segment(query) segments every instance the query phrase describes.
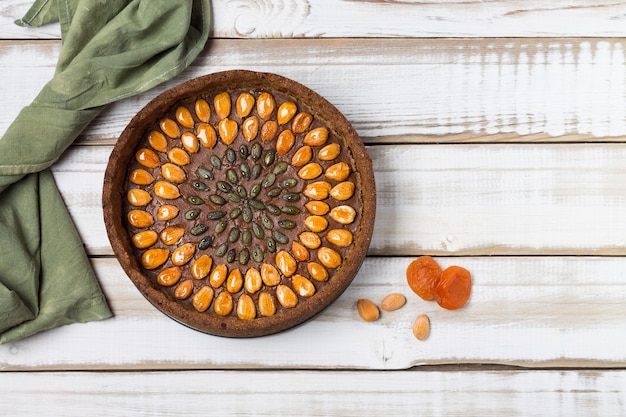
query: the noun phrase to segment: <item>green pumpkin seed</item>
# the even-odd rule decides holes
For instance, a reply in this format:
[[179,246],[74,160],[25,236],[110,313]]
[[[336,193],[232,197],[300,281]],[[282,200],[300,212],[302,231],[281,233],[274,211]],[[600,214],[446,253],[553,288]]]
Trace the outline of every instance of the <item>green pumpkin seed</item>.
[[215,155],[212,155],[209,160],[209,161],[213,167],[214,167],[217,169],[221,169],[222,165],[220,158]]
[[264,254],[262,249],[257,245],[255,245],[253,249],[252,258],[257,262],[262,262],[264,257]]
[[221,257],[225,255],[228,249],[228,247],[227,243],[222,243],[216,248],[215,253],[216,256]]
[[249,206],[244,206],[242,209],[243,220],[247,223],[250,223],[252,219],[252,211]]
[[185,212],[184,216],[186,220],[192,220],[197,219],[201,212],[201,210],[196,208],[197,209],[191,209],[186,212]]
[[292,206],[285,206],[281,208],[281,211],[286,214],[293,215],[298,215],[301,211],[298,207]]
[[235,227],[231,229],[229,233],[228,240],[231,243],[235,243],[239,238],[241,233],[239,228]]
[[252,240],[252,234],[250,230],[245,230],[242,234],[242,242],[247,246],[251,244]]
[[210,220],[218,220],[222,218],[226,215],[226,212],[225,211],[221,211],[217,210],[219,211],[213,211],[208,214],[207,217]]
[[267,204],[266,207],[269,213],[274,215],[278,215],[281,213],[281,209],[277,206],[272,204]]
[[229,163],[230,161],[231,165],[233,163],[236,161],[236,153],[232,148],[228,148],[226,151],[226,157]]
[[250,253],[248,249],[247,248],[243,248],[239,254],[239,263],[243,265],[247,265],[250,259]]
[[236,251],[233,247],[233,249],[230,249],[227,253],[226,259],[228,263],[231,263],[235,261],[237,254],[236,255]]
[[227,197],[231,202],[238,203],[242,201],[241,197],[236,193],[232,192],[227,194]]
[[204,202],[200,197],[196,196],[191,196],[187,198],[187,201],[191,204],[196,205],[200,205],[204,204]]
[[191,228],[190,233],[195,236],[198,236],[203,234],[209,230],[208,226],[204,224],[196,224],[195,226]]
[[296,226],[296,222],[291,220],[285,219],[278,221],[278,225],[282,228],[289,230],[291,230],[295,228]]
[[198,176],[199,176],[204,179],[209,180],[213,180],[213,175],[211,171],[204,167],[199,167],[196,172]]
[[213,241],[213,236],[207,236],[200,240],[200,241],[198,244],[198,248],[201,250],[205,250],[209,248],[212,245]]
[[284,234],[283,233],[278,231],[274,231],[273,236],[276,241],[282,244],[286,244],[289,242],[289,238]]
[[233,191],[233,190],[232,186],[228,183],[224,181],[218,181],[217,184],[217,188],[221,191],[225,193],[228,193]]
[[254,199],[250,199],[252,200],[249,200],[249,204],[254,208],[258,210],[263,210],[266,208],[265,203],[262,202],[262,201]]
[[259,239],[263,239],[265,236],[265,234],[263,230],[259,224],[255,222],[252,222],[252,230],[254,235]]
[[297,180],[293,178],[288,178],[284,180],[283,180],[280,185],[284,188],[291,188],[297,185]]
[[227,170],[227,177],[228,181],[232,184],[237,184],[238,182],[238,177],[235,171],[232,168]]
[[229,214],[229,216],[231,219],[235,219],[239,217],[242,213],[242,209],[238,207],[235,207]]
[[275,167],[273,171],[273,172],[275,175],[279,175],[283,173],[288,169],[289,165],[287,162],[283,161],[280,161]]
[[265,188],[267,188],[273,185],[276,179],[276,178],[275,174],[271,173],[269,173],[264,179],[262,183],[262,187]]
[[209,187],[204,183],[198,180],[194,180],[193,182],[192,180],[192,187],[200,191],[205,191],[209,190]]
[[261,222],[264,228],[265,227],[267,229],[272,229],[274,226],[273,221],[268,217],[264,214],[262,214],[261,217]]
[[262,171],[262,166],[258,164],[256,164],[252,167],[251,174],[251,178],[252,180],[256,180],[261,175]]
[[247,197],[247,191],[245,187],[241,185],[239,185],[236,187],[236,191],[237,193],[242,199],[246,199]]
[[223,206],[227,202],[226,199],[221,196],[217,194],[214,194],[209,196],[209,200],[213,203],[219,206]]
[[225,230],[227,226],[227,222],[226,221],[222,221],[218,223],[217,223],[215,227],[215,232],[216,234],[220,234],[225,231]]
[[272,198],[276,197],[280,195],[282,191],[282,189],[278,187],[275,187],[268,191],[267,194],[268,197]]
[[251,187],[250,192],[250,198],[254,198],[258,196],[261,190],[261,184],[255,184]]
[[301,197],[299,193],[287,193],[282,196],[283,200],[287,201],[288,202],[295,202],[299,201]]
[[265,155],[264,158],[264,163],[267,168],[273,164],[275,160],[276,152],[273,150],[268,150]]
[[273,238],[268,238],[266,242],[266,246],[269,252],[271,253],[275,253],[276,249],[276,244]]
[[262,149],[261,145],[258,142],[254,144],[251,149],[251,156],[253,160],[257,161],[261,157]]
[[240,166],[240,170],[242,178],[246,180],[247,180],[250,178],[251,172],[250,168],[246,163],[242,163]]
[[242,144],[239,149],[239,153],[242,159],[246,159],[249,155],[249,152],[248,147],[244,144]]

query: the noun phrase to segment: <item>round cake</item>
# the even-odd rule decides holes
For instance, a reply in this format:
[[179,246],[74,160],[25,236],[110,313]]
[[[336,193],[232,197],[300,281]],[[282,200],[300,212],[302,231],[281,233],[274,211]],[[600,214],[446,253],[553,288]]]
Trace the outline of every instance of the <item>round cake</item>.
[[103,196],[104,220],[114,253],[132,282],[155,307],[174,319],[197,330],[221,336],[248,337],[277,333],[308,320],[333,302],[351,282],[365,258],[373,230],[376,195],[371,161],[359,136],[342,114],[324,98],[295,81],[273,74],[239,70],[216,73],[190,80],[156,97],[133,118],[116,143],[105,173]]

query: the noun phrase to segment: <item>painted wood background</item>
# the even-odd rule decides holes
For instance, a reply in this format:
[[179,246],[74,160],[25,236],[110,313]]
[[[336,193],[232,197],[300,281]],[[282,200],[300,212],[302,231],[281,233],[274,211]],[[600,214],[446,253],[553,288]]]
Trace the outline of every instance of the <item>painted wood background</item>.
[[[207,415],[207,401],[217,415],[329,415],[601,415],[626,415],[626,114],[626,2],[597,0],[521,1],[321,1],[234,0],[213,2],[213,34],[204,52],[181,76],[143,95],[115,103],[99,116],[53,168],[55,178],[83,239],[115,317],[103,322],[66,326],[0,348],[0,415],[143,415],[166,414]],[[338,107],[353,123],[367,145],[377,177],[378,215],[368,258],[350,288],[318,317],[295,329],[265,338],[241,340],[208,336],[183,327],[166,318],[139,295],[113,257],[104,229],[100,199],[104,169],[116,138],[133,115],[153,97],[173,85],[202,74],[236,68],[275,72],[310,86]],[[57,25],[26,29],[12,25],[27,9],[31,1],[5,0],[0,3],[0,128],[3,133],[21,108],[29,103],[52,75],[61,44]],[[408,262],[420,254],[433,254],[443,265],[460,264],[473,271],[474,289],[470,303],[460,311],[446,311],[411,294],[403,274]],[[360,322],[354,304],[359,297],[378,302],[389,292],[403,292],[408,298],[407,306],[372,323]],[[431,316],[432,334],[424,343],[411,335],[412,321],[422,312]]]

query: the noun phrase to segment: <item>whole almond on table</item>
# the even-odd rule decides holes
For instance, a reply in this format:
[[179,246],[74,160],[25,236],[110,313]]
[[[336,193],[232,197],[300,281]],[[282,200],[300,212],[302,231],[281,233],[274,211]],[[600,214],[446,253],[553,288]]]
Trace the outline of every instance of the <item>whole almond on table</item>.
[[369,322],[374,321],[378,319],[380,314],[378,307],[374,303],[369,300],[365,299],[358,299],[357,302],[357,309],[360,317],[365,321]]
[[425,340],[429,336],[430,326],[430,321],[427,315],[423,314],[417,317],[413,325],[412,331],[415,337],[419,340]]
[[380,307],[382,310],[389,311],[393,311],[398,309],[402,307],[406,302],[406,298],[402,294],[398,293],[391,293],[386,296],[381,302]]

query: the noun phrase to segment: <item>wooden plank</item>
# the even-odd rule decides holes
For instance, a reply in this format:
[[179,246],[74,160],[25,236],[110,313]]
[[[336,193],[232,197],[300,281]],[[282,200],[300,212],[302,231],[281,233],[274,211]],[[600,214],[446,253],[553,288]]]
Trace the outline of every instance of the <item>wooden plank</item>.
[[15,417],[39,415],[46,416],[111,416],[180,415],[193,416],[210,415],[231,416],[236,415],[281,416],[336,416],[357,415],[361,416],[454,415],[509,416],[546,415],[556,416],[623,415],[623,404],[626,399],[626,371],[580,371],[567,370],[538,372],[510,371],[446,372],[341,372],[333,373],[309,371],[273,372],[243,371],[239,372],[207,371],[202,372],[98,373],[81,372],[63,373],[0,373],[0,413]]
[[[436,258],[443,267],[455,264],[464,266],[472,272],[474,284],[471,299],[464,308],[454,311],[443,310],[434,302],[426,302],[412,293],[406,284],[405,269],[413,257],[382,258],[367,258],[351,286],[319,316],[301,326],[276,335],[250,339],[235,339],[212,336],[189,329],[168,318],[154,308],[142,297],[113,258],[95,258],[93,263],[115,317],[104,321],[67,326],[42,333],[18,342],[0,346],[0,370],[30,370],[131,369],[142,370],[193,369],[406,369],[417,366],[443,364],[502,364],[537,368],[556,367],[626,367],[626,340],[622,337],[626,330],[625,277],[626,259],[615,257],[486,257]],[[367,298],[377,303],[390,292],[402,292],[407,298],[407,304],[398,311],[383,312],[379,321],[368,323],[360,320],[355,305],[358,299]],[[431,321],[431,336],[421,343],[411,333],[413,320],[420,314],[427,314]]]
[[[179,77],[147,93],[113,104],[84,133],[82,140],[91,143],[112,142],[139,109],[160,92],[188,79],[213,72],[237,68],[279,73],[307,85],[324,96],[344,113],[368,143],[391,142],[399,143],[518,142],[550,142],[623,141],[626,134],[626,67],[623,40],[577,39],[507,39],[495,40],[473,39],[347,39],[295,40],[213,40],[202,55]],[[1,72],[0,85],[4,100],[0,103],[0,132],[4,132],[23,106],[28,105],[53,73],[59,46],[57,42],[23,42],[19,43],[0,43]]]
[[[362,37],[535,37],[558,36],[625,36],[624,3],[620,1],[598,0],[562,0],[546,3],[540,0],[524,1],[506,0],[486,3],[478,0],[452,1],[448,0],[410,1],[299,0],[288,2],[276,0],[260,2],[249,0],[212,2],[212,35],[217,38]],[[0,38],[41,38],[60,37],[58,25],[26,29],[15,26],[13,22],[24,14],[32,2],[23,0],[4,0],[0,6]]]
[[[626,204],[626,146],[622,144],[484,144],[480,145],[389,145],[369,146],[368,151],[373,160],[377,191],[377,214],[370,255],[413,255],[425,253],[447,255],[540,255],[544,254],[599,255],[622,255],[626,253],[626,224],[623,220],[623,211]],[[90,253],[96,255],[112,254],[104,226],[101,207],[101,191],[104,172],[111,148],[96,146],[74,146],[53,169],[57,183]]]

